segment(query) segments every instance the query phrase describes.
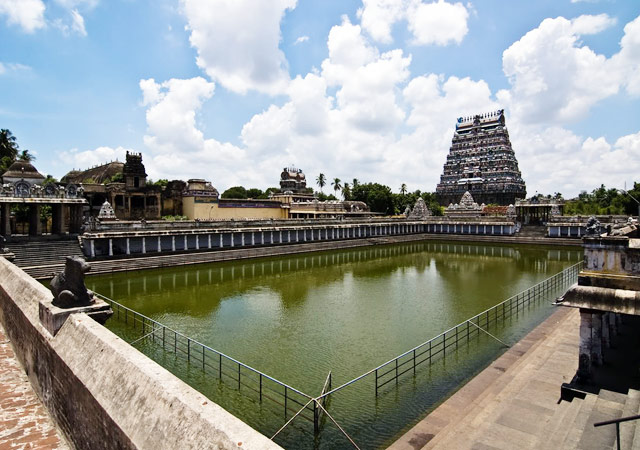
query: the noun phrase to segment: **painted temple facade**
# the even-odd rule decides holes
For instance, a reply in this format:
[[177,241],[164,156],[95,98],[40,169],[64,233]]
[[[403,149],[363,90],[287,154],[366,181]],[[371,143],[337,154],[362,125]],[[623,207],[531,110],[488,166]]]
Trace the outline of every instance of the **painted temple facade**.
[[436,188],[436,195],[441,205],[458,204],[467,190],[478,203],[505,205],[515,204],[517,199],[526,198],[526,187],[520,173],[514,151],[512,148],[505,122],[504,109],[489,113],[458,118],[450,150],[446,160],[441,178]]

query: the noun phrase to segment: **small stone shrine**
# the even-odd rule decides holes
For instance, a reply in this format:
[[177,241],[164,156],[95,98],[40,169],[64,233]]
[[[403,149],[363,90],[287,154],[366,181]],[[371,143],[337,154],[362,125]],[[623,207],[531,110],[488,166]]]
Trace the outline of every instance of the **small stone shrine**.
[[98,215],[98,219],[101,221],[110,221],[117,220],[116,215],[110,203],[106,200],[105,201],[102,205],[100,211]]
[[415,219],[419,220],[428,218],[428,217],[432,216],[432,212],[427,206],[423,198],[419,197],[414,206],[411,212],[408,216],[408,219]]
[[454,217],[477,217],[481,216],[483,211],[484,205],[478,205],[474,200],[470,192],[466,191],[463,195],[462,198],[458,204],[451,204],[446,208],[445,212],[445,216]]

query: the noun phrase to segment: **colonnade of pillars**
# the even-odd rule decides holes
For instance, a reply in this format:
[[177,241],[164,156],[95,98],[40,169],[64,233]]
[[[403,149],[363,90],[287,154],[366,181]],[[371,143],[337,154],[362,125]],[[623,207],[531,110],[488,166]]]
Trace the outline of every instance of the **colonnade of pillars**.
[[580,335],[578,375],[578,381],[583,382],[588,381],[591,377],[593,367],[601,366],[606,358],[606,350],[611,347],[611,339],[617,335],[622,318],[621,314],[610,312],[599,311],[580,308]]
[[[69,223],[68,230],[71,234],[80,233],[82,225],[82,205],[52,204],[52,221],[51,234],[62,234],[66,232],[66,224]],[[29,235],[34,236],[41,235],[43,231],[41,217],[42,204],[29,204],[28,222],[29,226]],[[7,237],[12,236],[11,223],[11,203],[0,203],[0,235]]]
[[[110,256],[123,253],[127,255],[151,252],[178,251],[251,246],[262,245],[348,239],[392,235],[421,233],[425,231],[425,224],[383,224],[379,225],[365,225],[349,227],[322,227],[249,231],[223,231],[215,233],[201,234],[193,234],[106,238],[106,249],[101,245],[96,246],[96,239],[90,238],[86,239],[84,247],[86,256],[93,258],[97,256]],[[135,239],[135,249],[132,243]]]

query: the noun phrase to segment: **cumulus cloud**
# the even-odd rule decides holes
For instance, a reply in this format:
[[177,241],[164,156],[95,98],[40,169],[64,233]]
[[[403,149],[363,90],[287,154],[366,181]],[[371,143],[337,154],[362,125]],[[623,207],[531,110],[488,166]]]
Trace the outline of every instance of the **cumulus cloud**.
[[469,16],[467,8],[460,2],[450,3],[443,0],[427,3],[420,0],[363,0],[363,7],[359,9],[358,13],[363,29],[376,41],[387,44],[392,42],[392,26],[400,21],[406,20],[408,29],[413,34],[413,44],[418,45],[447,45],[451,43],[460,43],[468,31],[467,21]]
[[32,33],[37,30],[45,27],[46,23],[44,18],[45,6],[41,0],[0,0],[0,15],[6,15],[8,24],[13,25],[17,25],[23,29],[26,33]]
[[181,0],[182,9],[187,19],[191,45],[197,50],[197,65],[205,71],[210,78],[228,89],[238,93],[246,93],[249,89],[272,94],[285,93],[289,81],[288,66],[284,53],[278,48],[281,39],[280,22],[286,11],[295,8],[297,0]]
[[624,71],[613,69],[611,60],[580,43],[579,38],[581,34],[597,33],[616,22],[604,15],[597,16],[583,16],[570,20],[560,17],[553,19],[546,19],[535,29],[530,31],[503,52],[503,70],[511,85],[511,89],[498,92],[497,97],[501,102],[510,107],[511,113],[517,117],[540,123],[557,121],[567,123],[584,117],[593,105],[599,101],[617,93],[626,78]]
[[133,151],[130,149],[121,147],[121,146],[114,148],[106,146],[102,146],[92,150],[79,151],[78,149],[74,149],[67,151],[60,152],[59,157],[66,167],[72,166],[71,167],[82,170],[111,161],[125,161],[126,153],[128,151]]

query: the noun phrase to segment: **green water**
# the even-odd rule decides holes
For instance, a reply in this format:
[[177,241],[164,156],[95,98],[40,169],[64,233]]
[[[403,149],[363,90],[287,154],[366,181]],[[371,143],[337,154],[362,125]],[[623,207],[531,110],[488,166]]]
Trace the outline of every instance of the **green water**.
[[[582,249],[532,246],[513,246],[423,242],[274,258],[89,277],[88,287],[310,395],[318,395],[330,370],[335,387],[351,379],[581,260]],[[333,395],[328,410],[361,448],[384,447],[504,349],[485,335],[434,365],[425,367],[375,397],[374,381],[370,377]],[[270,437],[285,421],[281,409],[257,402],[255,397],[245,395],[160,350],[148,341],[140,341],[136,346],[231,412]],[[326,420],[319,436],[314,438],[312,425],[300,418],[274,440],[287,448],[350,448],[335,426]],[[550,303],[545,301],[495,332],[512,343],[551,313]],[[114,319],[107,326],[130,341],[136,337]]]

